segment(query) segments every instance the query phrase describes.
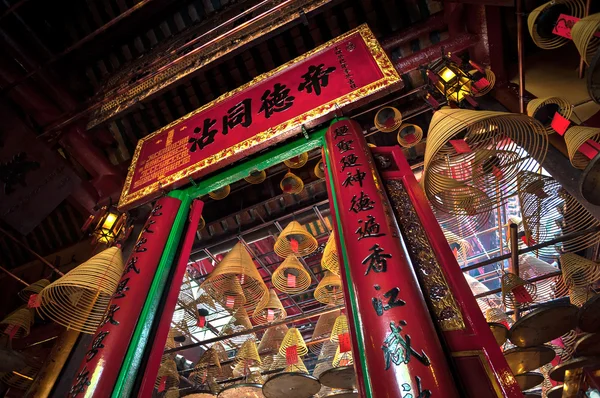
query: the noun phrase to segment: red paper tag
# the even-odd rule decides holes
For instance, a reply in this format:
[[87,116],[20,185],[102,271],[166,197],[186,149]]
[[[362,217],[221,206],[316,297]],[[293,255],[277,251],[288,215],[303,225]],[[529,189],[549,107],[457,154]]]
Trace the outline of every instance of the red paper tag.
[[592,159],[598,154],[598,150],[593,147],[588,143],[594,141],[588,140],[587,142],[582,144],[579,148],[578,151],[580,152],[587,157],[587,158]]
[[484,77],[480,78],[482,79],[477,80],[474,84],[475,89],[478,91],[480,91],[486,88],[490,85],[490,82]]
[[579,18],[564,14],[560,14],[560,15],[556,23],[552,32],[553,33],[562,37],[572,40],[571,31],[574,24],[580,20]]
[[452,251],[456,259],[457,257],[458,259],[458,250],[457,248],[453,248]]
[[516,301],[520,303],[529,303],[533,302],[533,299],[529,293],[522,284],[512,289],[512,292],[514,296]]
[[165,390],[166,386],[167,376],[163,376],[161,379],[158,389],[158,392],[161,392]]
[[479,65],[476,63],[472,61],[468,61],[470,62],[468,63],[481,73],[484,74],[485,72],[484,68]]
[[340,348],[340,353],[342,353],[349,352],[351,349],[351,345],[349,333],[345,333],[338,335],[338,337]]
[[408,134],[403,137],[403,139],[404,141],[409,144],[414,142],[416,141],[416,137],[415,134]]
[[5,329],[4,333],[6,333],[9,337],[11,340],[16,335],[18,331],[18,327],[17,327],[14,325],[8,325]]
[[528,246],[531,246],[535,244],[537,242],[534,239],[530,238],[528,239],[525,235],[521,237],[522,242]]
[[38,294],[31,294],[28,301],[28,307],[31,308],[35,308],[40,307],[40,302]]
[[503,178],[503,174],[502,170],[495,166],[492,166],[492,171],[494,175],[497,179],[501,179]]
[[586,143],[599,151],[600,151],[600,143],[599,143],[595,141],[590,139],[591,140],[586,141]]
[[290,274],[287,275],[287,286],[291,288],[295,288],[296,286],[296,276],[290,273]]
[[426,97],[427,102],[435,109],[439,108],[440,104],[439,103],[432,95],[428,94]]
[[268,309],[267,312],[267,320],[268,322],[272,322],[274,318],[274,310],[272,309]]
[[233,308],[235,303],[235,298],[232,296],[227,296],[226,301],[226,307],[229,308]]
[[508,329],[510,329],[510,327],[507,321],[506,320],[502,320],[504,321],[501,321],[501,325],[502,324]]
[[198,324],[197,322],[198,327],[203,328],[205,327],[206,323],[206,317],[204,316],[199,316],[198,319]]
[[294,239],[290,239],[290,247],[293,253],[298,253],[299,245],[298,241]]
[[288,347],[286,349],[286,361],[287,365],[293,365],[297,363],[299,359],[297,351],[297,347],[298,346],[295,345]]
[[562,136],[565,133],[571,122],[567,119],[562,116],[559,112],[556,112],[553,119],[551,123],[551,127],[559,134]]
[[471,152],[471,148],[470,147],[466,142],[466,141],[462,139],[459,139],[455,140],[450,140],[450,143],[455,150],[459,153],[467,153]]

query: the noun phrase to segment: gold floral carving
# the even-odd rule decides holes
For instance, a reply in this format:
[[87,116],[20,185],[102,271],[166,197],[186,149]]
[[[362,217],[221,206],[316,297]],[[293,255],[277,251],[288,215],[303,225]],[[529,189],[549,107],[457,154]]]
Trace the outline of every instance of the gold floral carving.
[[[162,188],[186,179],[205,169],[234,155],[239,154],[259,145],[264,144],[293,129],[312,121],[399,83],[401,79],[387,55],[367,25],[363,25],[334,39],[271,71],[257,77],[250,82],[234,90],[229,92],[149,135],[139,141],[134,154],[124,186],[118,208],[127,208],[146,197],[159,192]],[[278,73],[296,64],[345,40],[356,33],[360,34],[382,74],[382,78],[369,84],[282,123],[204,159],[182,170],[167,176],[160,181],[131,193],[133,175],[136,169],[142,147],[145,142],[151,140],[157,135],[176,126],[191,117],[212,107]]]
[[465,325],[461,311],[457,304],[439,264],[423,227],[403,183],[399,180],[385,180],[386,189],[398,220],[399,227],[405,240],[412,261],[416,269],[417,275],[421,283],[426,298],[433,312],[434,317],[443,331],[464,330]]

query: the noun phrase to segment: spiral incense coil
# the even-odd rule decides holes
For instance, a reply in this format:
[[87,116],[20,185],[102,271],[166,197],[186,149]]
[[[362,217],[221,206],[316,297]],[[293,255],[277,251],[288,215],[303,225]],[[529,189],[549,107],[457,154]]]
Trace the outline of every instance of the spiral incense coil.
[[[308,289],[311,283],[311,277],[294,254],[290,254],[286,258],[273,273],[272,278],[272,282],[273,286],[284,293],[293,294],[301,293]],[[294,283],[291,283],[289,275],[295,276]]]
[[236,355],[235,360],[237,364],[242,364],[246,366],[257,364],[263,364],[257,350],[257,346],[255,340],[248,340],[243,343],[241,347],[238,351]]
[[[240,307],[233,316],[231,320],[222,330],[221,335],[224,336],[230,335],[234,333],[250,330],[252,329],[252,324],[247,313],[245,307]],[[254,334],[247,334],[239,336],[228,338],[229,343],[235,345],[239,345],[244,344],[247,340],[255,338]]]
[[324,342],[318,343],[314,343],[317,341],[329,338],[331,335],[336,320],[340,315],[340,310],[336,310],[331,312],[321,315],[318,320],[313,331],[311,339],[311,344],[309,347],[310,351],[316,354],[321,352]]
[[580,287],[574,286],[568,286],[568,292],[570,303],[579,307],[580,307],[584,304],[592,297],[596,294],[590,286],[584,286]]
[[[276,254],[283,258],[287,258],[289,255],[293,254],[300,257],[309,255],[315,251],[318,247],[318,243],[314,236],[307,231],[305,227],[300,224],[296,221],[292,221],[285,227],[278,237],[274,245],[274,250]],[[296,248],[293,247],[297,244]]]
[[599,144],[600,144],[600,128],[596,128],[577,126],[575,126],[570,128],[565,132],[564,137],[571,163],[574,167],[582,170],[586,168],[590,162],[590,158],[589,158],[578,150],[589,140],[591,140]]
[[8,372],[0,375],[0,381],[13,389],[25,391],[32,385],[34,380],[36,376],[39,371],[39,368],[30,366],[26,366],[13,372]]
[[564,14],[578,18],[582,18],[585,14],[585,2],[582,0],[552,0],[538,7],[531,12],[528,17],[528,28],[531,36],[535,44],[542,49],[553,49],[558,48],[570,41],[566,38],[553,34],[552,31],[557,21],[560,14]]
[[224,308],[237,309],[243,306],[251,313],[259,302],[263,299],[264,295],[268,294],[268,290],[250,255],[241,242],[238,242],[209,275],[207,279],[202,283],[200,287]]
[[325,166],[323,160],[320,160],[315,166],[313,171],[314,171],[315,176],[319,178],[320,179],[324,179],[325,177]]
[[[488,292],[489,288],[485,285],[473,277],[463,272],[463,274],[474,296],[484,293]],[[500,306],[501,302],[495,298],[497,296],[489,296],[476,299],[479,306],[482,312],[484,313],[491,308],[496,308]]]
[[321,374],[330,369],[333,368],[332,362],[338,347],[338,343],[328,341],[323,344],[320,353],[317,359],[317,362],[313,370],[313,376],[318,379]]
[[450,246],[452,250],[456,249],[457,262],[466,262],[468,258],[468,254],[471,249],[471,245],[464,239],[462,239],[453,233],[449,231],[443,230],[444,235]]
[[423,130],[417,125],[408,123],[400,126],[397,136],[397,140],[400,145],[405,148],[410,148],[415,146],[422,140],[423,136]]
[[[473,97],[480,97],[487,94],[494,88],[496,81],[496,77],[494,72],[489,68],[485,68],[485,78],[489,83],[487,86],[480,88],[475,87],[475,83],[471,85],[471,92]],[[471,75],[475,74],[478,71],[472,70],[474,71],[470,71]]]
[[276,354],[289,328],[284,324],[281,325],[274,326],[267,329],[264,334],[259,344],[258,349],[259,354]]
[[167,389],[165,393],[164,398],[179,398],[180,396],[179,390],[178,386],[176,387],[171,387]]
[[304,184],[301,178],[294,174],[289,170],[284,176],[280,183],[280,187],[283,192],[289,194],[297,194],[301,192],[304,188]]
[[203,217],[201,217],[198,224],[197,230],[200,231],[204,229],[206,225],[206,223]]
[[284,164],[289,168],[297,169],[302,167],[307,163],[308,159],[308,153],[304,152],[297,156],[291,158],[284,161]]
[[30,328],[33,322],[32,310],[25,308],[19,308],[0,321],[0,330],[5,334],[14,338],[20,338],[28,336],[30,332]]
[[289,373],[293,372],[300,373],[308,374],[309,373],[304,363],[301,358],[298,358],[298,362],[297,363],[288,365],[285,369],[284,372]]
[[193,372],[196,373],[196,377],[198,377],[203,381],[198,384],[203,384],[207,377],[215,377],[221,374],[222,368],[221,363],[218,352],[214,348],[210,348],[204,352],[194,367]]
[[485,212],[471,216],[465,213],[461,215],[446,213],[432,206],[430,206],[438,222],[443,229],[453,232],[455,234],[466,236],[475,235],[478,231],[483,230],[490,220],[491,212]]
[[282,354],[284,355],[278,353],[274,358],[270,368],[271,371],[278,370],[282,369],[280,370],[284,371],[287,366],[287,360],[285,354]]
[[529,296],[533,303],[536,299],[536,285],[525,281],[520,277],[511,273],[505,273],[501,279],[502,299],[505,307],[511,309],[522,308],[530,305],[530,302],[520,302],[513,291],[519,288],[523,288]]
[[551,134],[555,132],[551,125],[555,114],[558,113],[566,119],[570,119],[574,107],[565,99],[557,97],[546,97],[544,98],[537,98],[530,101],[527,106],[527,114],[540,122],[544,127],[547,134]]
[[259,184],[266,180],[266,173],[264,170],[260,171],[256,170],[251,172],[248,176],[244,178],[246,182],[250,183],[251,184]]
[[402,123],[402,116],[401,112],[397,109],[393,107],[386,106],[379,109],[375,116],[374,120],[374,124],[377,129],[381,132],[388,133],[392,132],[400,127]]
[[353,356],[351,351],[343,352],[345,353],[340,353],[340,347],[338,344],[337,348],[332,364],[333,367],[346,366],[353,365]]
[[349,333],[349,326],[347,316],[344,314],[340,314],[336,319],[330,335],[330,341],[335,342],[339,342],[339,335]]
[[279,354],[285,357],[287,348],[294,346],[296,346],[297,353],[299,357],[306,355],[308,353],[308,349],[306,344],[300,332],[297,328],[290,328],[286,334],[283,340],[279,349]]
[[506,324],[510,328],[514,322],[502,309],[495,307],[489,309],[485,311],[486,322],[491,323],[495,323]]
[[225,198],[229,195],[231,189],[230,186],[231,185],[227,185],[223,187],[208,193],[209,197],[213,199],[214,200],[221,200]]
[[50,281],[46,279],[42,279],[33,283],[21,290],[18,294],[21,299],[27,302],[32,294],[39,294],[41,291],[43,289],[50,284]]
[[581,19],[575,23],[571,30],[571,35],[574,43],[584,61],[589,65],[600,46],[600,38],[595,36],[600,30],[600,13],[587,16]]
[[95,333],[103,320],[109,303],[112,296],[115,292],[122,275],[124,268],[121,250],[116,247],[111,247],[94,256],[84,263],[78,266],[42,290],[38,296],[40,305],[37,309],[39,315],[43,318],[48,318],[65,327],[84,333],[91,334]]
[[[481,190],[477,188],[469,186],[463,183],[440,175],[436,178],[440,182],[439,187],[445,186],[452,187],[450,191],[438,191],[438,186],[432,186],[433,191],[432,194],[438,199],[437,203],[431,203],[434,212],[445,228],[454,231],[458,229],[462,235],[462,227],[470,227],[473,234],[488,223],[491,214],[491,210],[494,206],[492,200]],[[490,209],[485,211],[481,209]]]
[[577,255],[573,253],[565,253],[560,255],[560,261],[563,274],[563,278],[566,285],[572,287],[582,288],[593,285],[595,283],[600,279],[600,264]]
[[[522,277],[527,280],[542,276],[559,270],[558,268],[533,256],[527,255],[521,255],[519,258],[519,272]],[[561,275],[545,279],[534,283],[536,287],[536,302],[546,302],[563,296],[565,294],[561,292],[561,285],[562,276]]]
[[340,275],[340,266],[335,238],[335,234],[332,232],[329,237],[324,249],[321,261],[321,265],[323,269],[327,270],[337,275]]
[[326,270],[324,278],[322,278],[314,292],[314,298],[318,301],[324,304],[334,305],[338,305],[344,303],[344,298],[341,280],[339,276],[332,273]]
[[178,386],[179,382],[179,375],[176,364],[174,360],[168,360],[162,363],[158,371],[157,376],[155,383],[155,388],[159,387],[162,381],[163,377],[167,377],[166,388],[174,387]]
[[424,168],[421,183],[428,198],[435,207],[447,213],[472,215],[488,212],[504,204],[509,197],[517,193],[516,177],[520,171],[537,168],[538,164],[535,159],[542,161],[547,150],[548,140],[543,127],[538,121],[525,115],[496,112],[442,108],[433,115],[428,134],[428,144],[425,149]]
[[256,324],[262,324],[269,323],[285,319],[287,317],[287,313],[285,310],[274,289],[270,289],[269,294],[264,296],[263,300],[258,304],[252,318]]

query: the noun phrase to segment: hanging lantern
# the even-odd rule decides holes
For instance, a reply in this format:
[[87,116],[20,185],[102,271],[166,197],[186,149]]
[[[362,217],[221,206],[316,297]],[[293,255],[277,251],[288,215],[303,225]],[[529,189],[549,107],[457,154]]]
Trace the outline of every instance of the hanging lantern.
[[305,356],[308,352],[308,348],[300,332],[297,328],[290,328],[286,334],[283,340],[279,349],[279,354],[283,356],[289,357],[290,351],[295,351],[291,347],[296,347],[295,352],[297,356]]
[[20,308],[8,315],[7,317],[0,321],[0,331],[5,334],[11,339],[16,338],[22,338],[29,335],[31,325],[33,324],[33,318],[31,310],[24,308]]
[[546,97],[544,98],[537,98],[530,101],[527,106],[527,114],[540,122],[544,127],[547,134],[558,132],[563,135],[569,123],[569,118],[571,117],[573,108],[571,104],[566,100],[558,97]]
[[94,244],[95,243],[100,243],[105,244],[108,246],[112,245],[117,239],[119,239],[126,223],[127,218],[126,214],[118,212],[113,206],[103,206],[95,218],[97,221],[92,234]]
[[280,187],[284,193],[291,194],[297,194],[303,191],[304,185],[303,181],[297,176],[290,171],[288,171],[284,176],[280,183]]
[[379,109],[375,116],[374,123],[375,127],[380,131],[386,133],[392,132],[398,128],[399,128],[402,123],[402,116],[401,112],[397,109],[393,107],[386,106]]
[[266,173],[264,170],[260,171],[259,170],[255,170],[251,172],[250,172],[249,176],[245,177],[244,180],[251,184],[259,184],[263,182],[266,178]]
[[226,185],[223,187],[208,193],[209,197],[213,199],[214,200],[221,200],[225,198],[229,195],[230,191],[231,190],[230,185]]
[[316,300],[322,303],[327,304],[334,305],[338,305],[343,303],[344,297],[342,287],[342,283],[340,277],[328,271],[327,271],[317,286],[314,292],[314,296]]
[[445,96],[447,100],[459,104],[466,99],[473,105],[477,105],[471,97],[472,93],[471,87],[473,82],[473,78],[469,73],[462,70],[458,64],[445,57],[432,65],[426,73],[433,86]]
[[514,273],[506,273],[502,276],[501,281],[502,299],[506,308],[515,309],[525,307],[533,303],[536,298],[536,285],[525,281]]
[[336,275],[340,275],[340,266],[334,232],[332,232],[329,237],[324,249],[321,261],[322,268],[328,270]]
[[414,124],[404,124],[398,129],[397,141],[402,147],[409,148],[413,147],[418,144],[421,140],[423,136],[423,130],[418,126]]
[[293,157],[284,161],[284,163],[287,167],[296,169],[302,167],[307,163],[308,159],[308,153],[304,152],[306,153],[301,153],[300,155]]
[[318,248],[318,243],[312,234],[307,231],[306,228],[296,221],[292,221],[285,227],[278,237],[274,245],[274,252],[281,257],[286,258],[293,253],[296,256],[306,256],[314,252]]
[[325,177],[325,168],[323,160],[321,160],[315,165],[314,170],[314,172],[315,176],[321,179],[324,179]]
[[318,320],[313,331],[311,339],[311,344],[309,347],[310,351],[316,354],[320,352],[325,342],[318,343],[314,343],[317,341],[329,338],[331,335],[336,319],[340,316],[340,310],[336,310],[331,312],[321,315]]
[[285,310],[274,289],[270,289],[269,294],[264,296],[262,302],[258,304],[256,309],[252,317],[256,324],[263,324],[285,319],[287,317],[287,313]]

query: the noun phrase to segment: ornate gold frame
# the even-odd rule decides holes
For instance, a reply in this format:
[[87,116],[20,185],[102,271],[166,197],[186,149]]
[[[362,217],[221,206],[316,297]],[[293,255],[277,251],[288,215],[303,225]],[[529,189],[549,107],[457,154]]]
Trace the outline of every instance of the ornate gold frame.
[[[323,117],[335,110],[356,102],[401,82],[401,78],[377,40],[367,25],[363,24],[355,29],[344,34],[267,73],[261,75],[244,85],[223,95],[140,140],[136,148],[123,189],[119,204],[119,209],[131,208],[135,204],[140,204],[145,197],[149,201],[153,195],[157,196],[163,188],[184,181],[181,185],[186,183],[188,177],[199,177],[203,171],[232,156],[241,156],[244,152],[260,146],[265,147],[276,138],[281,139],[286,138],[294,133],[294,129]],[[377,64],[384,77],[366,86],[355,90],[343,96],[315,108],[219,152],[161,180],[130,194],[131,184],[143,144],[157,135],[176,126],[185,120],[213,106],[282,71],[287,68],[331,47],[357,33],[359,33]]]

